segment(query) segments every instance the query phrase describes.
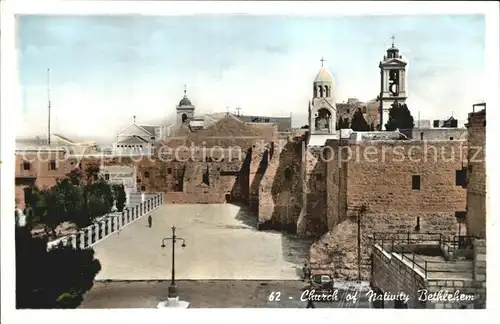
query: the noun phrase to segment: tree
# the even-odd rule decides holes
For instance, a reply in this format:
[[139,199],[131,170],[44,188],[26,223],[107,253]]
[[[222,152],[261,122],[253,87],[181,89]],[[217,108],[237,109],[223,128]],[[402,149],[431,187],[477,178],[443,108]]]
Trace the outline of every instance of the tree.
[[99,179],[99,174],[100,170],[99,166],[95,165],[90,165],[85,171],[87,183],[94,183],[98,181]]
[[406,104],[403,105],[396,101],[392,105],[391,109],[389,111],[389,119],[385,125],[386,130],[391,131],[398,129],[414,129],[414,119]]
[[364,117],[361,108],[358,108],[354,114],[352,120],[351,125],[351,129],[355,131],[367,131],[369,130],[369,126]]
[[114,199],[116,202],[116,207],[119,212],[122,212],[125,206],[127,197],[126,196],[124,185],[120,184],[121,185],[113,185],[113,191]]
[[[25,194],[27,222],[31,227],[34,223],[43,223],[46,227],[46,233],[54,237],[56,236],[55,230],[61,223],[66,221],[73,223],[80,228],[90,225],[93,219],[97,217],[102,216],[110,212],[114,202],[114,196],[111,186],[99,176],[99,168],[92,166],[87,170],[87,181],[83,181],[83,175],[80,169],[74,169],[63,178],[58,180],[55,186],[48,189],[40,190],[35,187],[24,188]],[[120,201],[126,199],[120,196]]]
[[46,205],[42,198],[44,192],[35,187],[28,187],[24,189],[25,205],[26,205],[24,213],[26,216],[26,223],[30,226],[41,221],[41,219],[45,213]]
[[74,185],[80,185],[82,184],[83,176],[81,169],[77,168],[73,168],[66,176],[67,179]]
[[346,129],[350,127],[350,125],[348,117],[342,118],[344,117],[339,117],[339,119],[337,125],[338,126],[337,129]]
[[104,215],[110,213],[113,206],[114,200],[113,194],[110,185],[101,179],[100,181],[86,185],[84,189],[84,197],[86,212],[90,221],[94,220],[96,218]]
[[17,226],[16,231],[16,308],[21,309],[28,309],[77,308],[83,300],[83,295],[92,288],[95,277],[101,269],[101,264],[94,256],[94,249],[74,249],[70,246],[65,247],[61,245],[47,252],[47,239],[37,238],[32,237],[28,228]]

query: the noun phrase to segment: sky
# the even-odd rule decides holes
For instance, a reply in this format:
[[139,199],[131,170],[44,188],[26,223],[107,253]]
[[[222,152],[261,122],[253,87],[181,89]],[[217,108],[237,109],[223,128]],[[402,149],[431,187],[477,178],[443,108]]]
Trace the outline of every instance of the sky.
[[473,104],[484,100],[484,64],[485,24],[483,15],[369,16],[320,16],[316,17],[237,15],[208,15],[149,17],[144,16],[32,16],[18,17],[18,63],[22,109],[18,109],[17,136],[33,136],[47,134],[47,69],[50,68],[50,94],[52,110],[52,131],[68,137],[111,138],[119,131],[130,124],[134,115],[138,123],[153,124],[165,122],[175,114],[175,107],[182,98],[185,84],[188,97],[196,107],[196,114],[231,111],[240,106],[242,114],[267,115],[292,115],[294,127],[306,124],[308,102],[312,96],[312,83],[321,66],[322,56],[335,79],[334,92],[337,103],[354,97],[364,101],[375,98],[380,91],[380,71],[378,66],[394,36],[396,46],[408,61],[408,106],[415,118],[428,119],[453,117],[465,120]]

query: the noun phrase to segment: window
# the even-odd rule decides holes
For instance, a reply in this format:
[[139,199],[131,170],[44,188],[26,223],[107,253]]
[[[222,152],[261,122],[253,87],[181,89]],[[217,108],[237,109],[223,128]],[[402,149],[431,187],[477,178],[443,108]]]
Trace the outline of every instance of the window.
[[28,171],[30,170],[31,165],[29,161],[23,161],[23,170]]
[[107,182],[110,178],[109,174],[105,174],[105,179]]
[[170,174],[168,175],[172,174],[172,168],[167,168],[167,174]]
[[289,168],[286,168],[284,172],[285,174],[285,180],[287,181],[291,180],[293,175],[293,171]]
[[49,169],[50,171],[58,169],[57,168],[56,162],[57,161],[53,160],[49,162]]
[[350,109],[347,109],[347,114],[351,113],[350,112]]
[[365,114],[366,114],[367,110],[367,108],[366,107],[362,107],[362,113]]
[[316,180],[318,181],[322,181],[322,175],[320,174],[316,174]]
[[420,175],[413,175],[412,178],[412,190],[420,190],[421,184],[420,180]]
[[423,140],[424,138],[424,132],[420,132],[420,140]]
[[460,170],[456,170],[456,186],[459,186],[466,187],[467,183],[467,177],[466,170],[464,169]]
[[453,140],[455,138],[451,137],[450,136],[449,140]]
[[141,191],[145,191],[146,189],[146,187],[145,186],[141,186]]
[[144,176],[145,178],[149,178],[149,173],[147,170],[145,173],[144,171]]

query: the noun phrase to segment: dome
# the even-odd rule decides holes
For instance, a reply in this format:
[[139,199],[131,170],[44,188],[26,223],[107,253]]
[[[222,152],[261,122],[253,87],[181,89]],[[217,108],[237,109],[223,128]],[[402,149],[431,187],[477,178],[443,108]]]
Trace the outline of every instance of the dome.
[[400,49],[396,48],[393,44],[392,47],[391,47],[386,51],[389,52],[399,52],[399,50]]
[[334,81],[332,74],[330,72],[327,67],[322,67],[319,72],[314,81],[315,82],[326,82],[333,83]]
[[180,100],[179,105],[180,106],[191,106],[192,104],[190,100],[185,96]]

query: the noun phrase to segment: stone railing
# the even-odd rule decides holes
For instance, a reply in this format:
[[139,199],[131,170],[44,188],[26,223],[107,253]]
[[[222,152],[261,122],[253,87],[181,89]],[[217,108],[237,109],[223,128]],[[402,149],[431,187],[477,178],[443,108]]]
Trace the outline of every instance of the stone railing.
[[163,204],[163,193],[148,194],[144,199],[144,200],[133,205],[129,205],[121,212],[112,213],[104,217],[98,222],[80,230],[78,233],[67,235],[47,243],[47,249],[50,250],[62,243],[65,246],[70,246],[83,249],[89,248],[109,235],[116,232],[139,218],[152,212]]

